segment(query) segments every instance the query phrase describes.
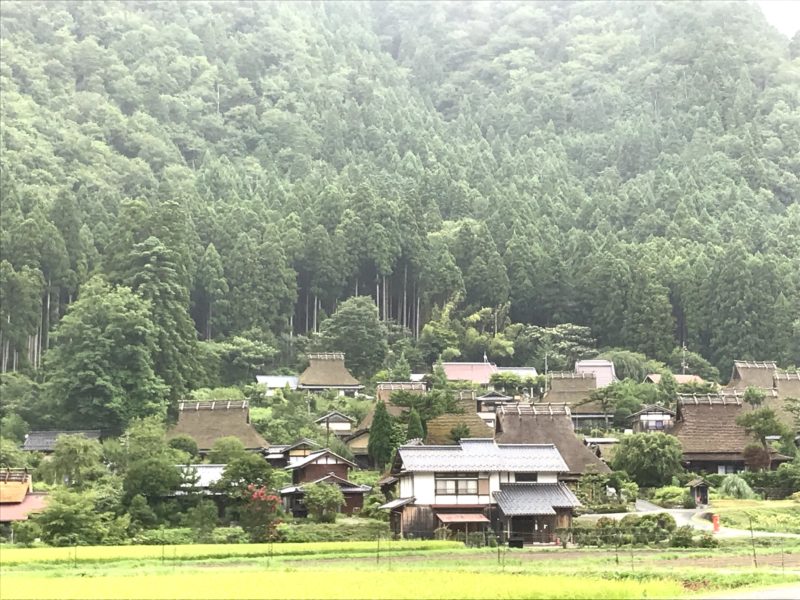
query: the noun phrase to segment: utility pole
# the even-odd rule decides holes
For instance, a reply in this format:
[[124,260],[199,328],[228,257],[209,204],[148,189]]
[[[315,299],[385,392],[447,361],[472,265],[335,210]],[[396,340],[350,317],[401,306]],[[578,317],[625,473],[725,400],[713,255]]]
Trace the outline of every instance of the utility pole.
[[686,360],[686,350],[687,352],[685,341],[682,345],[682,359],[681,364],[682,374],[686,374],[686,369],[687,371],[688,364]]

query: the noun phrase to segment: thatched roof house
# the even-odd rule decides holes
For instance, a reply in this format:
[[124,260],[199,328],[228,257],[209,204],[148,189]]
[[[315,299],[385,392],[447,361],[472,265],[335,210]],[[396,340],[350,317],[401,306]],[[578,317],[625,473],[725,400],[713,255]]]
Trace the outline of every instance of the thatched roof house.
[[395,392],[401,391],[416,395],[422,395],[427,393],[427,386],[425,382],[419,381],[401,381],[397,382],[379,382],[376,387],[376,398],[380,401],[388,402]]
[[775,361],[751,361],[735,360],[731,376],[728,387],[740,390],[744,390],[748,387],[769,388],[773,387],[773,377],[778,369]]
[[800,398],[800,371],[795,372],[775,372],[773,378],[773,386],[777,393],[778,397],[782,399],[791,398]]
[[343,353],[333,352],[329,353],[317,353],[308,355],[309,367],[299,376],[298,389],[310,391],[316,391],[337,390],[341,396],[348,393],[352,394],[364,388],[359,381],[349,372],[345,365],[345,357]]
[[[693,384],[703,384],[707,382],[698,375],[686,374],[673,374],[673,377],[678,385]],[[662,374],[658,373],[653,373],[646,376],[644,382],[647,383],[659,384],[662,378]]]
[[452,436],[452,430],[459,428],[466,427],[468,434],[464,437],[473,438],[494,438],[494,430],[474,411],[474,407],[465,407],[464,414],[447,413],[434,418],[427,422],[427,432],[425,443],[436,445],[449,445],[458,443]]
[[248,401],[195,401],[180,403],[177,424],[168,432],[168,438],[173,438],[179,435],[187,435],[193,438],[198,445],[198,449],[203,452],[210,450],[216,440],[225,437],[237,437],[248,450],[259,450],[266,449],[269,445],[250,423]]
[[519,404],[499,406],[497,412],[496,441],[501,444],[553,444],[566,462],[569,470],[559,478],[567,480],[577,480],[583,473],[609,473],[611,469],[575,435],[569,407],[565,406]]
[[571,414],[576,427],[583,427],[601,424],[605,419],[605,414],[599,402],[588,402],[589,398],[598,388],[595,373],[557,372],[553,372],[548,374],[549,379],[547,391],[544,396],[543,402],[551,404],[562,404],[570,407]]
[[[701,395],[679,395],[676,420],[671,432],[681,443],[683,450],[683,459],[691,470],[713,473],[727,473],[743,470],[745,466],[743,452],[746,446],[757,443],[754,437],[746,432],[744,428],[736,424],[736,418],[753,408],[742,401],[741,394],[724,393]],[[773,453],[773,462],[776,463],[787,458]]]

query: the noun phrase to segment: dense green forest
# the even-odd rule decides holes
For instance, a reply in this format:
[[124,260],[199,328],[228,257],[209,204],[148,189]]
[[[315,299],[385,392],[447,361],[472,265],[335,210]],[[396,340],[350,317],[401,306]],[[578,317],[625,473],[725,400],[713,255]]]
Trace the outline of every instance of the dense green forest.
[[[399,364],[426,370],[441,356],[513,364],[566,368],[575,357],[622,348],[673,365],[684,343],[698,368],[716,367],[725,379],[734,358],[776,360],[784,367],[800,362],[800,37],[787,39],[768,25],[756,5],[746,3],[530,2],[347,3],[185,2],[7,2],[2,3],[0,79],[2,234],[0,341],[6,395],[18,403],[48,402],[73,420],[109,410],[120,423],[158,411],[195,388],[247,384],[256,372],[301,368],[305,350],[352,343],[361,315],[375,319],[364,362],[353,365],[362,377]],[[338,321],[328,318],[342,305],[350,311]]]

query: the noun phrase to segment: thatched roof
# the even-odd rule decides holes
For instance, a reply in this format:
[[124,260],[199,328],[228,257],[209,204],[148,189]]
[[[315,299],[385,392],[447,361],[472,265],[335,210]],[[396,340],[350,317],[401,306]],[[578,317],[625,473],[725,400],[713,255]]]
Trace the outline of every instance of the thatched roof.
[[499,444],[554,444],[569,467],[569,476],[576,478],[585,473],[607,473],[611,470],[575,435],[569,407],[547,407],[553,412],[547,412],[544,407],[526,406],[515,406],[500,406],[497,413],[497,430],[496,439]]
[[[688,374],[673,374],[676,383],[680,385],[689,384],[702,384],[706,383],[704,379],[696,375]],[[659,373],[653,373],[646,376],[645,381],[654,384],[659,384],[663,375]]]
[[773,380],[773,385],[776,390],[778,397],[782,399],[791,398],[800,398],[800,371],[796,372],[783,372],[785,373],[775,372]]
[[179,435],[187,435],[193,438],[196,442],[200,451],[209,451],[217,439],[230,436],[238,438],[248,450],[266,449],[269,445],[250,423],[249,416],[249,410],[247,401],[204,401],[202,402],[182,402],[179,407],[178,422],[168,433],[168,438],[173,438]]
[[309,366],[300,376],[298,387],[302,389],[337,388],[361,388],[360,382],[346,369],[344,353],[332,353],[308,354]]
[[598,402],[585,403],[597,387],[596,376],[592,373],[556,372],[549,374],[548,390],[543,399],[546,403],[555,404],[564,404],[571,407],[573,414],[602,414],[603,410]]
[[398,382],[379,382],[376,387],[376,399],[388,402],[392,394],[398,391],[401,391],[417,395],[421,395],[427,393],[427,384],[420,381],[402,381]]
[[700,396],[679,395],[677,417],[676,422],[672,429],[671,434],[677,437],[682,444],[684,460],[742,460],[742,453],[745,447],[757,442],[753,436],[748,434],[743,427],[736,424],[736,417],[753,409],[736,396],[720,394]]
[[[391,417],[398,418],[402,416],[406,412],[410,410],[409,408],[395,405],[389,402],[385,402],[385,407],[388,413]],[[359,429],[369,429],[373,423],[377,403],[371,406],[368,412],[358,426]]]
[[449,413],[441,415],[427,422],[427,432],[425,443],[430,444],[448,445],[457,443],[451,438],[451,431],[464,424],[469,430],[468,438],[494,438],[494,430],[485,423],[473,409],[467,410],[462,414],[457,414]]
[[771,388],[773,385],[773,376],[777,370],[777,364],[773,361],[751,361],[735,360],[730,381],[728,386],[736,389],[743,390],[751,386],[765,388]]

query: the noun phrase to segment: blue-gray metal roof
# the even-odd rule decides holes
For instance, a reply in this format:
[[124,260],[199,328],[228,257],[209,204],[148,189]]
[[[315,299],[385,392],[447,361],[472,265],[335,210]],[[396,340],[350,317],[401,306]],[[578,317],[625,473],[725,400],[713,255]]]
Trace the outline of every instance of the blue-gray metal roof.
[[505,516],[552,515],[556,514],[555,508],[570,508],[580,506],[580,502],[564,483],[515,483],[513,484],[501,484],[501,491],[493,493],[500,509]]
[[400,446],[399,451],[404,470],[414,472],[438,471],[443,472],[567,472],[569,469],[554,444],[496,444],[493,439],[474,438],[460,440],[459,445],[439,446]]

